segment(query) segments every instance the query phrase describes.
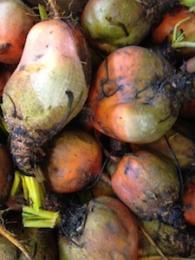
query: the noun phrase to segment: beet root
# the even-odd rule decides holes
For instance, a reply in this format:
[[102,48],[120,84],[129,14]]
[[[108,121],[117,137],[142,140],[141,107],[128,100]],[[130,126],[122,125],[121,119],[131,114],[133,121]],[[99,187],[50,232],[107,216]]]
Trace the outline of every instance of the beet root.
[[145,19],[146,13],[145,15],[144,7],[140,5],[137,1],[119,0],[113,0],[109,1],[103,0],[90,0],[85,7],[82,16],[82,25],[87,34],[89,35],[100,48],[109,52],[113,51],[117,47],[132,44],[136,44],[140,42],[149,30],[151,23],[151,19]]
[[[188,81],[191,89],[192,82],[175,74],[174,69],[163,58],[152,51],[141,47],[130,46],[119,49],[108,56],[101,65],[97,73],[95,82],[91,89],[88,103],[91,116],[91,120],[94,127],[101,132],[111,137],[125,142],[138,143],[149,143],[157,140],[167,132],[173,125],[177,118],[181,107],[181,103],[185,93],[184,88]],[[182,89],[182,96],[180,89]]]
[[138,260],[138,230],[136,222],[133,216],[123,204],[115,199],[107,197],[100,197],[96,199],[89,202],[88,206],[88,210],[85,222],[82,233],[77,237],[71,238],[76,242],[74,243],[60,235],[59,242],[59,247],[60,259],[77,259],[81,260],[88,259],[102,259],[106,260],[119,259],[125,259]]
[[84,9],[82,16],[82,25],[87,34],[93,43],[101,49],[107,52],[111,52],[117,48],[129,45],[135,45],[139,44],[144,37],[148,34],[150,29],[152,25],[156,20],[156,18],[163,13],[164,9],[171,8],[176,1],[175,0],[171,1],[170,0],[158,1],[160,0],[155,1],[155,5],[151,0],[138,1],[134,0],[128,1],[130,0],[89,0]]
[[96,180],[96,178],[100,175],[102,166],[102,152],[100,146],[94,137],[82,131],[76,130],[65,130],[60,136],[55,139],[52,146],[49,151],[47,160],[45,173],[50,187],[53,191],[60,193],[64,193],[75,192],[80,190],[89,184]]
[[40,22],[33,27],[29,33],[21,60],[19,64],[6,85],[3,97],[3,111],[5,119],[8,125],[11,136],[11,151],[16,164],[20,170],[32,175],[36,164],[43,156],[42,146],[52,137],[58,132],[73,118],[79,113],[87,97],[88,89],[82,65],[78,53],[77,45],[70,27],[66,24],[59,20],[55,19]]
[[112,186],[114,191],[121,200],[138,216],[143,219],[156,219],[160,217],[165,221],[169,222],[169,217],[167,217],[171,214],[171,209],[179,197],[179,183],[175,166],[171,162],[145,151],[140,151],[136,153],[131,155],[125,155],[118,164],[115,172],[112,177]]

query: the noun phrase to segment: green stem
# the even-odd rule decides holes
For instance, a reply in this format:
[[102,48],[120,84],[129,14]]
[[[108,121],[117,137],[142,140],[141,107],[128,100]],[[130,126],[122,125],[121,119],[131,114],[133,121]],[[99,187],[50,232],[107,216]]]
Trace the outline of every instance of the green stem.
[[175,48],[185,48],[183,47],[188,48],[195,48],[195,42],[181,41],[182,42],[178,42],[172,43],[172,47]]
[[47,20],[48,19],[48,15],[45,8],[42,4],[38,4],[39,13],[41,20]]
[[21,176],[19,172],[17,170],[14,175],[14,179],[10,194],[10,196],[15,196],[18,192],[21,186]]
[[60,216],[58,212],[56,212],[40,209],[36,210],[33,208],[32,207],[24,206],[23,209],[22,215],[23,219],[23,223],[24,227],[39,228],[53,228],[57,226],[60,222]]
[[178,41],[177,37],[178,39],[178,29],[180,25],[191,19],[191,17],[187,17],[183,19],[176,24],[173,31],[172,42],[173,44]]
[[28,191],[27,186],[25,181],[25,177],[24,179],[22,175],[21,180],[22,178],[22,185],[24,198],[27,202],[28,200]]
[[24,196],[26,200],[28,200],[30,205],[36,210],[37,210],[41,207],[42,207],[44,203],[45,193],[44,188],[43,190],[43,185],[39,183],[38,182],[35,177],[26,176],[22,176],[22,180]]

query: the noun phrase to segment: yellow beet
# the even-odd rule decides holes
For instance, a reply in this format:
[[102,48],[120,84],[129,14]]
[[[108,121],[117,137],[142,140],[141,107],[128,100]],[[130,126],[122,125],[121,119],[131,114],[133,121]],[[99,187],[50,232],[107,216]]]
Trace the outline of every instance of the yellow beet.
[[15,71],[6,85],[3,97],[3,113],[11,134],[11,151],[17,166],[28,174],[32,174],[34,166],[41,157],[43,153],[41,149],[42,145],[47,143],[47,141],[63,128],[67,123],[79,113],[87,98],[88,90],[82,64],[78,53],[79,51],[71,28],[65,23],[57,19],[42,21],[34,26],[29,33],[21,60]]

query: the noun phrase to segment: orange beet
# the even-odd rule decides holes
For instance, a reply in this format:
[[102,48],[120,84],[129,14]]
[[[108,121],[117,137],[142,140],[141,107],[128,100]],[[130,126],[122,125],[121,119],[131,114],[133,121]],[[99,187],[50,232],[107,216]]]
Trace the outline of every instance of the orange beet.
[[[148,49],[135,46],[129,46],[117,50],[109,55],[101,65],[97,73],[95,81],[90,93],[88,102],[91,114],[91,120],[95,128],[103,133],[120,141],[136,143],[149,143],[158,139],[166,133],[172,126],[175,122],[179,113],[180,105],[179,95],[175,95],[181,81],[177,80],[176,86],[171,84],[175,81],[171,79],[174,74],[172,67],[160,56]],[[183,90],[182,95],[183,98]]]
[[29,31],[35,22],[35,16],[34,12],[23,3],[19,0],[1,0],[0,3],[0,62],[10,64],[14,64],[18,63],[22,54],[23,49],[27,35]]
[[[159,26],[154,30],[153,34],[153,38],[154,42],[159,44],[166,40],[172,42],[172,38],[173,32],[175,25],[181,22],[181,23],[178,27],[177,33],[178,32],[183,33],[183,38],[181,41],[194,43],[195,39],[195,29],[194,25],[195,21],[195,14],[187,9],[183,8],[179,9],[174,9],[166,14],[163,19]],[[179,47],[179,45],[176,45],[172,43],[172,47],[178,49],[180,53],[190,55],[194,56],[193,55],[195,54],[194,47],[185,46]],[[186,22],[182,20],[187,19]]]
[[63,193],[74,192],[79,190],[94,180],[101,172],[102,154],[101,149],[97,141],[93,137],[86,133],[81,131],[73,130],[70,131],[66,130],[54,142],[52,149],[49,153],[47,165],[46,170],[46,177],[52,190],[56,192]]
[[187,185],[186,191],[183,198],[184,210],[184,216],[187,222],[193,225],[195,225],[195,180],[191,182]]
[[177,176],[176,168],[174,166],[171,162],[166,160],[151,153],[144,151],[140,151],[134,154],[125,155],[118,164],[115,172],[112,176],[112,186],[114,191],[121,200],[136,214],[141,218],[155,218],[167,211],[169,213],[169,209],[178,198],[179,194],[179,182]]
[[187,17],[188,17],[189,13],[187,9],[183,8],[181,9],[177,9],[171,12],[168,12],[164,17],[162,21],[158,27],[153,31],[153,38],[154,42],[159,44],[163,42],[166,38],[170,36],[170,35],[173,31],[175,25],[180,21]]

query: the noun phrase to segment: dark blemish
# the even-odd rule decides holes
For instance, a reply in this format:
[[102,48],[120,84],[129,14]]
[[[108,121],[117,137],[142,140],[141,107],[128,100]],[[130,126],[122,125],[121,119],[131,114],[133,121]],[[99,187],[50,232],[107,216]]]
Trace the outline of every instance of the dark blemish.
[[53,31],[49,31],[49,34],[53,34]]
[[67,95],[68,99],[68,105],[70,109],[72,106],[73,101],[74,99],[74,95],[72,91],[68,90],[66,90],[65,93]]
[[13,110],[12,115],[13,118],[18,118],[19,120],[23,120],[23,118],[21,114],[20,116],[17,112],[15,104],[11,96],[5,92],[4,95],[8,95],[7,96],[10,100],[13,106]]
[[166,117],[159,121],[159,123],[162,123],[169,119],[171,116],[171,112],[170,114],[166,116]]
[[21,65],[20,67],[19,65],[18,71],[20,71],[25,70],[26,66],[27,65]]
[[117,85],[116,81],[114,80],[109,80],[107,83],[101,82],[102,85],[103,83],[102,90],[104,94],[104,96],[109,97],[115,95],[116,93],[117,92],[124,88],[124,85]]
[[112,17],[106,17],[105,19],[112,25],[117,26],[122,29],[123,32],[126,37],[130,36],[129,35],[128,29],[127,28],[125,24],[121,22],[116,22],[112,20]]
[[34,58],[35,61],[38,60],[43,57],[43,54],[38,54],[40,55],[36,55]]
[[109,97],[113,95],[117,92],[125,87],[123,84],[118,84],[121,79],[122,81],[123,77],[118,77],[117,79],[113,79],[111,80],[109,76],[109,71],[108,60],[106,59],[104,64],[106,73],[105,79],[104,77],[100,82],[101,90],[102,90],[100,94],[99,98],[102,99],[105,97]]
[[117,23],[117,24],[123,31],[125,36],[128,37],[129,35],[129,33],[127,29],[126,25],[120,22]]
[[0,44],[0,52],[1,54],[5,52],[11,47],[12,47],[12,44],[10,43],[2,43],[4,44]]
[[128,163],[125,167],[124,174],[127,175],[128,175],[128,173],[131,168],[129,164]]
[[56,166],[55,166],[52,168],[53,172],[58,173],[59,172],[59,168]]
[[49,47],[48,43],[46,46],[45,44],[45,48],[48,48]]
[[125,166],[124,173],[126,175],[132,175],[136,178],[139,178],[139,171],[136,166],[136,168],[135,168],[132,166],[130,162]]

